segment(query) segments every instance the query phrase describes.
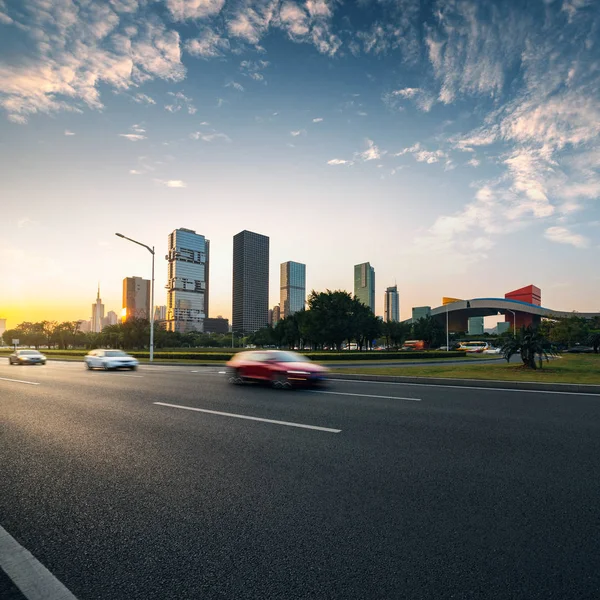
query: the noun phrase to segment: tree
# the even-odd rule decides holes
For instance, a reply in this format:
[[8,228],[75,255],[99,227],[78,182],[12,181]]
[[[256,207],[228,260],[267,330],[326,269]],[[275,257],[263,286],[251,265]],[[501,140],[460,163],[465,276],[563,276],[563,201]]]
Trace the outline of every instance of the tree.
[[[551,346],[550,342],[543,336],[537,328],[530,326],[520,328],[516,336],[506,338],[502,345],[501,350],[508,363],[513,355],[520,352],[521,357],[524,367],[533,369],[542,368],[543,359],[549,360],[549,356],[555,356],[556,353]],[[536,356],[538,360],[536,365]]]
[[422,340],[430,346],[439,346],[442,342],[445,336],[445,331],[441,324],[432,316],[428,316],[418,319],[412,326],[412,336],[416,339]]
[[593,347],[594,353],[599,353],[600,349],[600,330],[598,331],[594,331],[590,332],[589,337],[588,335],[587,343]]
[[589,333],[589,325],[586,319],[585,319],[574,314],[566,318],[558,319],[550,329],[549,338],[552,342],[565,346],[569,348],[574,345],[580,343],[585,343]]

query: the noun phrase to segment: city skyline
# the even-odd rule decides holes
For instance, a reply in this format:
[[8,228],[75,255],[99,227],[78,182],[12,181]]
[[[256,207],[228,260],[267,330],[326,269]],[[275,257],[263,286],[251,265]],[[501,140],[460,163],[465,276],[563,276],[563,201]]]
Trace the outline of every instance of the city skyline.
[[[4,228],[0,245],[0,316],[11,322],[86,318],[98,279],[106,307],[121,305],[120,281],[131,272],[150,279],[149,257],[113,237],[116,230],[159,249],[155,305],[167,305],[162,262],[165,235],[181,226],[200,231],[211,240],[211,313],[231,317],[231,236],[244,229],[262,232],[271,239],[269,307],[279,302],[278,265],[291,257],[307,266],[306,290],[353,289],[347,267],[369,258],[380,282],[399,282],[401,320],[410,317],[411,306],[434,305],[442,294],[471,297],[494,294],[534,282],[544,289],[546,307],[590,311],[599,309],[597,257],[600,246],[600,85],[597,2],[562,0],[535,3],[429,0],[394,3],[292,3],[117,0],[105,3],[10,1],[0,2],[0,143]],[[382,286],[375,297],[375,314],[384,315]]]

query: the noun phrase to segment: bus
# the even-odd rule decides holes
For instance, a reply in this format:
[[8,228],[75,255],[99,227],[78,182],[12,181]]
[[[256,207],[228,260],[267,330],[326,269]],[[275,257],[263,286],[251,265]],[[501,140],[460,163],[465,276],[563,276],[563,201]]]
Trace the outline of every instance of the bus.
[[458,350],[467,351],[465,352],[481,353],[486,350],[490,348],[489,343],[482,341],[464,341],[459,343],[459,347]]
[[402,346],[401,350],[424,350],[428,348],[428,344],[422,340],[406,340]]

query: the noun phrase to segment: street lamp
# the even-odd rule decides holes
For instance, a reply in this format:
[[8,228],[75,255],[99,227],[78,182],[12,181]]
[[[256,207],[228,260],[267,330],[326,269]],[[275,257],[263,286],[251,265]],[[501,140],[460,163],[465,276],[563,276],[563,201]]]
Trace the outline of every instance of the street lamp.
[[505,309],[509,312],[512,313],[513,317],[513,325],[514,337],[516,338],[516,312],[509,309]]
[[151,247],[135,240],[125,236],[120,233],[115,233],[115,235],[145,248],[152,254],[152,269],[151,290],[150,313],[150,332],[149,355],[149,361],[152,362],[154,354],[154,264],[155,252],[154,247]]

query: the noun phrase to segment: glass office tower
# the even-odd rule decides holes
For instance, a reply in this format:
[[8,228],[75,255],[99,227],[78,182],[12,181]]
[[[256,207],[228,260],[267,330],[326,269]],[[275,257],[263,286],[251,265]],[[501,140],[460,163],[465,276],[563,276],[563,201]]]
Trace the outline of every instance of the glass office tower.
[[354,266],[354,294],[360,302],[367,306],[375,313],[375,271],[368,261]]
[[299,311],[304,309],[306,298],[306,268],[305,264],[289,261],[281,264],[280,269],[280,302],[281,316],[284,318]]
[[168,238],[168,252],[167,315],[166,328],[170,331],[178,331],[182,333],[189,331],[203,331],[203,321],[208,316],[209,298],[209,254],[210,242],[204,236],[188,229],[180,228],[173,231]]
[[384,306],[384,321],[389,322],[389,321],[398,322],[399,320],[399,298],[397,289],[396,285],[387,288],[385,293]]

